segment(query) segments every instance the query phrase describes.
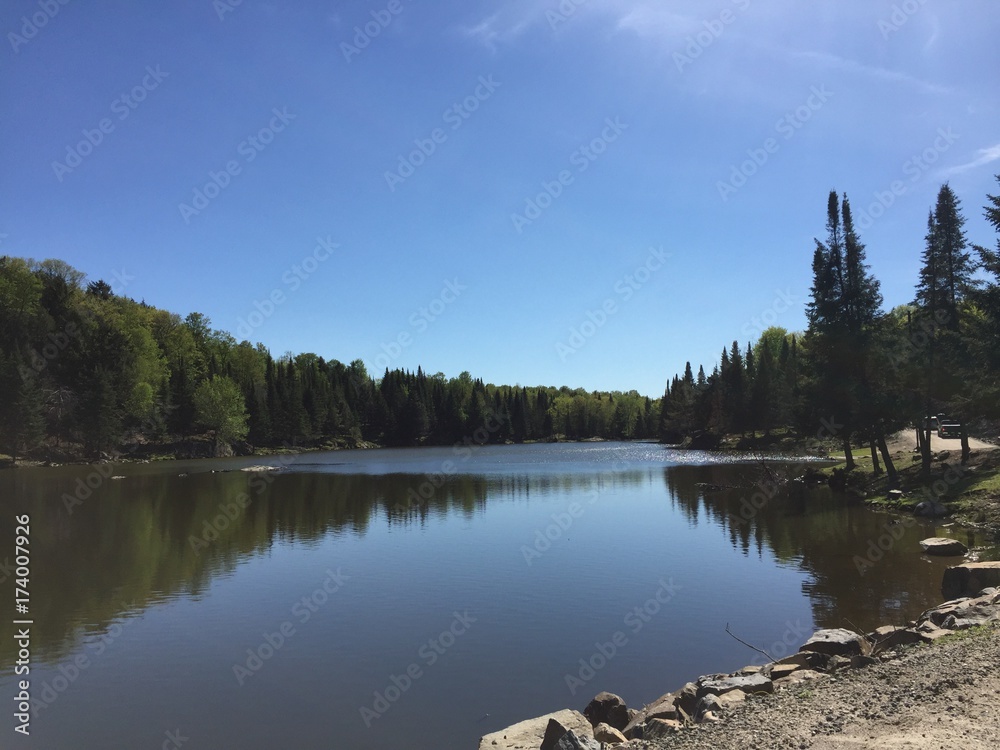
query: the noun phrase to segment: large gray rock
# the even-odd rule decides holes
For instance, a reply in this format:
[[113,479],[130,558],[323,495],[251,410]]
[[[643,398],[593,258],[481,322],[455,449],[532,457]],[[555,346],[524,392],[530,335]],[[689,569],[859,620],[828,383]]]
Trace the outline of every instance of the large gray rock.
[[773,692],[773,685],[771,679],[765,675],[760,673],[751,675],[728,677],[720,679],[701,681],[699,688],[699,697],[706,695],[722,695],[735,690],[750,694],[762,692],[767,693]]
[[602,750],[602,745],[587,734],[579,735],[571,729],[555,746],[555,750]]
[[975,598],[961,599],[947,602],[924,613],[923,620],[946,630],[957,630],[986,624],[992,622],[1000,621],[1000,594],[994,589],[988,589]]
[[905,645],[909,645],[921,642],[923,641],[916,632],[910,629],[893,626],[881,626],[868,635],[870,641],[874,644],[873,649],[879,652]]
[[581,713],[567,709],[517,723],[497,732],[482,736],[479,745],[479,750],[539,750],[545,736],[551,718],[568,731],[575,731],[579,737],[591,737],[592,731],[590,723]]
[[800,652],[814,652],[824,654],[850,657],[856,655],[868,655],[870,651],[870,644],[863,636],[845,629],[824,629],[815,632],[811,638],[800,648]]
[[[653,719],[678,720],[681,716],[675,703],[676,697],[681,691],[663,696],[639,711],[628,723],[622,731],[627,738],[634,739],[640,739],[644,737],[643,726],[647,724]],[[694,711],[695,701],[692,699],[690,716]]]
[[678,710],[689,716],[693,716],[698,696],[698,685],[694,682],[688,682],[679,690],[674,693],[674,702]]
[[1000,561],[967,563],[946,569],[942,583],[942,593],[946,599],[953,599],[962,596],[976,596],[983,588],[1000,586]]
[[924,552],[929,555],[948,556],[954,556],[963,555],[969,550],[961,541],[953,539],[941,537],[932,537],[921,541],[919,543]]
[[583,712],[593,727],[601,723],[605,723],[618,730],[623,730],[628,725],[630,718],[628,709],[623,699],[616,695],[608,692],[600,692],[587,706]]
[[594,727],[594,739],[600,743],[608,745],[622,744],[628,741],[621,731],[603,722]]
[[697,703],[695,714],[695,720],[700,723],[705,721],[708,716],[717,716],[733,706],[744,702],[747,694],[740,690],[734,690],[718,695],[709,693],[702,696]]
[[916,504],[913,511],[914,515],[924,517],[940,517],[948,515],[949,511],[946,507],[934,500],[925,500]]
[[796,664],[773,664],[769,670],[769,677],[774,681],[784,678],[797,671],[804,668],[802,665]]

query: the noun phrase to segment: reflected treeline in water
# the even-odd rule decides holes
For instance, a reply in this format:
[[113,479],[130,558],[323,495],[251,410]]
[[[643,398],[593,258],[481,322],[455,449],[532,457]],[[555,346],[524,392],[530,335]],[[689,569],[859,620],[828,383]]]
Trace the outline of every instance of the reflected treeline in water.
[[[907,516],[869,511],[860,498],[836,494],[825,486],[808,489],[796,482],[780,486],[770,483],[763,468],[701,465],[666,467],[662,476],[673,501],[691,524],[713,523],[727,534],[734,548],[748,555],[771,555],[778,563],[798,567],[810,575],[802,587],[809,598],[817,626],[871,629],[881,624],[903,624],[939,601],[942,572],[954,559],[932,559],[922,556],[919,540],[943,533],[934,522]],[[973,531],[955,532],[970,548],[983,542]]]
[[[59,660],[85,636],[103,633],[118,619],[136,614],[154,603],[177,596],[198,597],[217,576],[232,570],[241,560],[268,550],[275,542],[310,542],[331,534],[363,535],[376,524],[403,525],[423,524],[457,512],[469,517],[481,511],[487,500],[525,500],[553,493],[599,489],[654,481],[654,472],[648,468],[619,472],[542,475],[458,475],[440,478],[424,474],[347,474],[292,472],[254,474],[238,471],[204,472],[181,476],[148,467],[118,467],[124,479],[105,478],[93,467],[75,467],[0,472],[0,497],[8,500],[0,517],[0,540],[14,540],[13,509],[31,516],[31,616],[33,620],[33,657],[42,660]],[[7,673],[17,656],[10,617],[0,619],[0,673]],[[0,547],[0,597],[7,603],[13,599],[14,574],[4,577],[6,557],[13,563],[13,546]]]

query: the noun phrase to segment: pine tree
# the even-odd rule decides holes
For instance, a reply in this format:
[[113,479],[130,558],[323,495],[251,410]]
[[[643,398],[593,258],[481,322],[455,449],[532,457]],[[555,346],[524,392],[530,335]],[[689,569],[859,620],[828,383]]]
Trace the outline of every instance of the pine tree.
[[[961,413],[965,399],[955,400],[969,386],[961,373],[968,369],[969,362],[968,339],[962,335],[962,309],[968,296],[974,291],[972,262],[963,228],[966,221],[960,211],[960,203],[947,183],[940,188],[936,204],[928,222],[928,231],[916,293],[917,317],[922,329],[926,332],[928,343],[922,358],[924,417],[934,414],[938,405],[945,406],[961,418],[962,462],[967,462],[970,454],[965,426],[967,416]],[[928,476],[931,467],[930,424],[925,424],[921,447],[923,473]]]
[[[992,378],[984,377],[979,378],[980,384],[992,397],[983,398],[983,391],[979,390],[980,409],[992,416],[1000,416],[1000,398],[996,395],[1000,386],[995,375],[1000,368],[1000,238],[995,249],[991,250],[983,246],[975,246],[982,269],[988,277],[980,288],[973,290],[972,295],[982,317],[975,334],[971,337],[975,344],[980,374],[992,373]],[[984,207],[984,213],[988,222],[1000,233],[1000,195],[988,195],[988,205]],[[996,179],[1000,184],[1000,174]]]
[[845,194],[839,205],[836,191],[830,191],[827,208],[827,239],[824,244],[817,239],[813,257],[813,281],[807,315],[809,323],[808,346],[814,377],[809,401],[813,409],[811,421],[823,417],[822,412],[844,425],[841,435],[848,470],[855,468],[850,440],[854,431],[866,428],[872,396],[867,370],[872,338],[880,318],[881,296],[878,283],[869,272],[864,248],[854,228],[849,202]]

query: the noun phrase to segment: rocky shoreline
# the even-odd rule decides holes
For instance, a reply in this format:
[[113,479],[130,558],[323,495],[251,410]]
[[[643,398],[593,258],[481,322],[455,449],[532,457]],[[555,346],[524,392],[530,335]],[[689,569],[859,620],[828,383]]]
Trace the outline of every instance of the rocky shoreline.
[[[569,709],[527,720],[481,738],[478,750],[592,750],[676,747],[686,746],[710,725],[716,725],[724,737],[729,717],[754,712],[769,699],[782,700],[813,697],[814,692],[824,692],[826,683],[902,659],[917,644],[932,644],[957,633],[988,629],[995,635],[1000,624],[1000,562],[978,562],[953,566],[946,571],[942,589],[951,599],[921,614],[916,620],[901,626],[887,625],[865,635],[844,629],[826,629],[815,632],[794,655],[759,666],[748,666],[733,673],[704,675],[638,709],[628,707],[620,697],[608,692],[599,693],[581,712]],[[808,747],[808,744],[786,744],[758,737],[757,747]],[[721,748],[718,738],[708,744],[691,746]],[[994,642],[992,648],[994,664],[998,653]],[[788,727],[792,735],[802,728]],[[989,675],[996,669],[991,663]]]

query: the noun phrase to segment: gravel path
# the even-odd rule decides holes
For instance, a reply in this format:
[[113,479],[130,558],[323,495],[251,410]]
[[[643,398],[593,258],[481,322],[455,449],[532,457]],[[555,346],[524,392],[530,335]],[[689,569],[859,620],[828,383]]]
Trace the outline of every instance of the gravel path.
[[721,722],[683,730],[656,743],[630,743],[628,747],[645,747],[650,749],[683,748],[714,750],[757,748],[809,748],[817,750],[932,748],[946,750],[1000,749],[1000,627],[974,629],[933,645],[913,647],[885,662],[779,692],[773,696],[751,699],[729,712]]

